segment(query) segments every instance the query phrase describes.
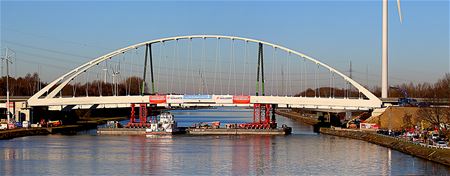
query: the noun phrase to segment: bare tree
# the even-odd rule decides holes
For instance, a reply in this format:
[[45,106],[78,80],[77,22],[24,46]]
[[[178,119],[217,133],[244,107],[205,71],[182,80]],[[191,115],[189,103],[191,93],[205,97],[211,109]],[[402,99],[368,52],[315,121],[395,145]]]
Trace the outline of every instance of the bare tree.
[[[432,107],[428,107],[420,108],[420,110],[418,110],[417,114],[420,120],[423,120],[436,127],[441,127],[439,126],[443,123],[444,124],[450,123],[450,110],[448,107],[430,106]],[[447,127],[448,126],[444,125],[444,130],[447,131],[448,131]],[[442,133],[441,128],[439,128]]]

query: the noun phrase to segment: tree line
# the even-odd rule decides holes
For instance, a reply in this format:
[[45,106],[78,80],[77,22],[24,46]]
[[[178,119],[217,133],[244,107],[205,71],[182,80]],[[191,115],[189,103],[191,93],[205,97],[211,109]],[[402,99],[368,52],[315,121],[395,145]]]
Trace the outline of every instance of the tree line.
[[[62,90],[59,95],[64,97],[67,96],[111,96],[115,94],[120,95],[139,95],[141,92],[141,87],[142,79],[138,77],[128,77],[128,78],[119,82],[115,84],[98,80],[91,81],[86,83],[82,83],[78,82],[77,83],[67,84]],[[17,78],[11,77],[9,79],[9,86],[10,96],[31,96],[38,92],[42,88],[48,85],[48,83],[42,81],[37,73],[32,74],[28,73],[26,76]],[[6,96],[6,76],[0,78],[0,96]]]
[[[391,86],[392,87],[399,88],[405,90],[408,96],[408,97],[419,98],[434,99],[438,98],[441,99],[450,99],[450,73],[446,73],[443,77],[439,79],[434,83],[405,83],[397,85]],[[359,97],[359,92],[355,88],[351,89],[340,88],[320,87],[321,88],[313,89],[310,88],[295,95],[296,96],[300,96],[315,97],[313,96],[328,97],[330,96],[335,97]],[[388,93],[389,97],[396,98],[404,97],[403,93],[397,89],[389,88]],[[381,97],[381,88],[377,86],[369,89],[372,93],[378,97]]]
[[[66,85],[61,92],[61,96],[97,96],[101,95],[106,96],[110,96],[115,94],[120,95],[140,95],[141,89],[142,78],[133,76],[135,77],[129,77],[115,84],[105,82],[100,80],[96,80],[85,83],[74,83]],[[409,97],[422,98],[450,98],[450,73],[446,73],[442,78],[433,83],[405,83],[393,86],[406,90]],[[10,96],[30,96],[36,93],[41,88],[45,87],[48,83],[42,81],[37,73],[29,73],[25,76],[16,78],[10,76],[9,80]],[[323,97],[356,97],[360,96],[359,92],[355,89],[334,88],[328,87],[321,87],[316,89],[308,89],[297,94],[294,96]],[[6,96],[6,75],[0,78],[0,96]],[[403,97],[403,94],[399,91],[395,89],[389,89],[389,97]],[[380,98],[381,95],[381,87],[375,87],[370,89],[370,91]],[[146,86],[146,92],[148,92],[148,86]]]

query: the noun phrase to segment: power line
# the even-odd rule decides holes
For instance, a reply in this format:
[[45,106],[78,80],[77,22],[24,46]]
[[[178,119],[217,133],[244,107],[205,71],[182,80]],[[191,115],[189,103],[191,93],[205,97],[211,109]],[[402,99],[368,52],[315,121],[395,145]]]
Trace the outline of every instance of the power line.
[[44,35],[38,34],[34,34],[25,32],[15,29],[14,29],[7,27],[3,27],[3,29],[7,29],[5,30],[10,31],[35,37],[40,38],[50,39],[56,41],[68,43],[77,45],[85,47],[94,47],[104,49],[113,50],[112,48],[108,48],[94,45],[92,45],[84,43],[77,42],[68,40],[60,39]]
[[76,54],[69,53],[55,50],[43,48],[30,45],[18,43],[5,40],[1,40],[4,42],[15,45],[25,47],[34,49],[41,50],[54,53],[65,55],[81,58],[85,59],[89,59],[93,57],[84,56]]

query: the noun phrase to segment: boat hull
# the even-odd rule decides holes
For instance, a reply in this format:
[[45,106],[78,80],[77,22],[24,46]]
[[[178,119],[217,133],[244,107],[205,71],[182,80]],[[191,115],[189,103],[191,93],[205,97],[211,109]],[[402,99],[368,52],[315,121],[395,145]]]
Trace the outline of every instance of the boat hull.
[[249,129],[239,128],[233,129],[219,128],[213,129],[215,128],[189,128],[186,130],[187,134],[198,135],[286,135],[291,134],[292,130],[292,129],[288,127],[288,128],[265,129]]
[[146,133],[145,128],[98,128],[97,130],[97,134],[102,135],[143,135]]

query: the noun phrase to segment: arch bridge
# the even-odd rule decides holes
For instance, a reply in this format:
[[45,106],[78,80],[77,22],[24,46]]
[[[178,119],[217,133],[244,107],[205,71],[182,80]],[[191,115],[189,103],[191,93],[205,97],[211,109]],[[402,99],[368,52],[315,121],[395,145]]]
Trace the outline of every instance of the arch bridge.
[[151,40],[116,50],[81,65],[57,78],[26,101],[29,106],[70,107],[86,108],[99,107],[128,107],[134,103],[156,104],[160,106],[253,106],[253,104],[275,104],[281,107],[304,108],[322,110],[367,110],[381,107],[382,103],[378,98],[359,83],[332,67],[310,56],[283,46],[259,40],[234,36],[216,35],[188,35]]

